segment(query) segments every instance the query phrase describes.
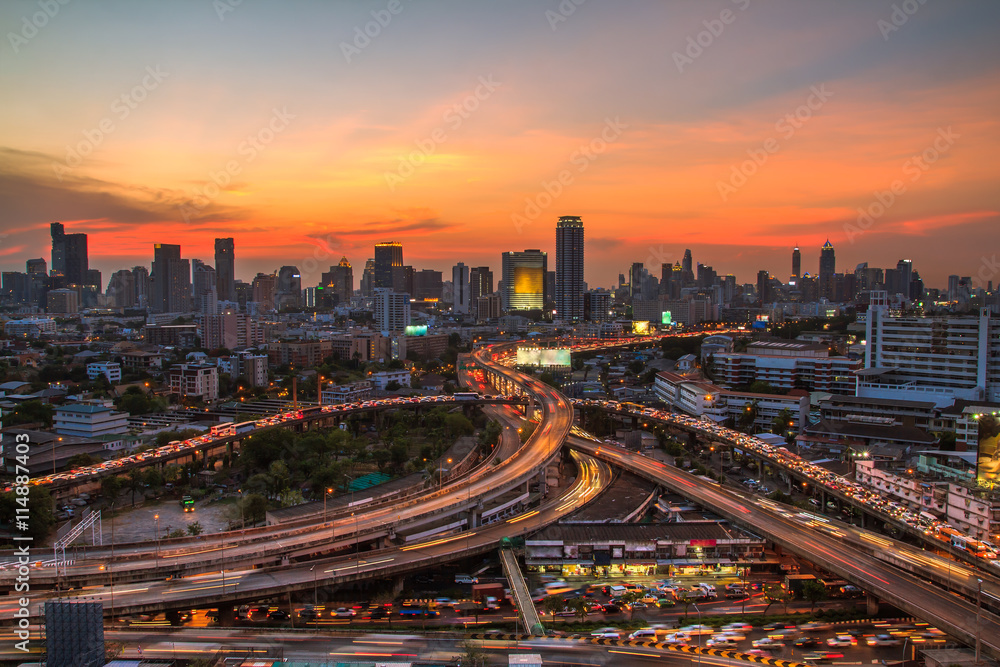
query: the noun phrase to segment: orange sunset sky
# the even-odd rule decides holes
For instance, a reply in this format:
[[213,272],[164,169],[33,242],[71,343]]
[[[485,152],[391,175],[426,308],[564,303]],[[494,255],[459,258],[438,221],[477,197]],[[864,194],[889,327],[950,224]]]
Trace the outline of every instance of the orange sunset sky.
[[[610,285],[635,260],[654,270],[691,248],[695,259],[749,283],[761,267],[787,279],[792,245],[803,248],[803,270],[816,272],[820,246],[828,237],[837,249],[838,272],[864,261],[883,268],[909,257],[929,287],[944,286],[948,274],[975,275],[1000,245],[1000,125],[1000,3],[961,1],[843,3],[765,0],[589,2],[275,2],[185,1],[70,2],[42,21],[39,2],[15,1],[0,4],[0,81],[0,269],[23,271],[26,258],[49,257],[48,222],[62,220],[69,231],[89,233],[90,263],[105,272],[151,262],[153,242],[181,243],[183,256],[213,262],[212,238],[235,236],[238,279],[291,263],[303,269],[303,285],[317,284],[319,272],[346,254],[358,276],[376,241],[401,240],[406,264],[447,271],[457,261],[499,269],[501,251],[554,247],[554,223],[559,215],[582,215],[587,233],[586,279],[592,287]],[[896,184],[897,194],[870,222],[858,223],[858,208],[869,208]]]

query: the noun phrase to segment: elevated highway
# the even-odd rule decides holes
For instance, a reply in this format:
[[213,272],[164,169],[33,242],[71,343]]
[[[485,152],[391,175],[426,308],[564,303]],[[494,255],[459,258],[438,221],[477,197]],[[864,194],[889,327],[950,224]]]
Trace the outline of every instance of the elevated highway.
[[[738,525],[744,526],[783,548],[864,589],[905,612],[926,620],[964,642],[972,645],[976,640],[977,619],[976,605],[851,545],[836,537],[800,524],[766,506],[751,505],[742,498],[714,484],[623,448],[573,436],[567,442],[572,448],[629,471],[693,500]],[[994,657],[1000,657],[1000,617],[983,610],[979,626],[985,652]]]

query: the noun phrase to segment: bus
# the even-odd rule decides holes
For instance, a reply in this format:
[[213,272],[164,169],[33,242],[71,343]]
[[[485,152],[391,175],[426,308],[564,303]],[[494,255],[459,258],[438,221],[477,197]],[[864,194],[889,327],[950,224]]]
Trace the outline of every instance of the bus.
[[457,401],[462,400],[477,400],[482,398],[480,394],[473,392],[455,392],[453,395],[453,399]]
[[186,495],[181,498],[180,504],[182,508],[185,513],[195,511],[195,505],[194,500],[190,495]]
[[230,436],[235,434],[233,422],[228,422],[211,427],[210,433],[213,438],[225,437]]

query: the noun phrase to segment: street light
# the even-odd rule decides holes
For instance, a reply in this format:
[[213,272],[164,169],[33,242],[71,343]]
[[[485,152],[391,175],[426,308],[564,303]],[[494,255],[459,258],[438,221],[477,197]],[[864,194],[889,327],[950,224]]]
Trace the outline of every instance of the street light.
[[318,597],[317,580],[316,565],[314,564],[309,570],[314,573],[314,609],[318,604]]
[[323,510],[324,524],[327,520],[327,497],[333,492],[332,488],[325,489],[323,501],[324,501],[324,508]]
[[702,623],[702,616],[699,608],[696,603],[692,603],[692,605],[698,614],[699,623],[698,634],[699,639],[698,644],[698,661],[699,667],[701,664],[702,637],[701,627]]
[[981,578],[977,578],[977,600],[976,623],[976,631],[975,660],[977,665],[981,664],[981,608],[982,586],[983,581]]
[[159,514],[154,514],[155,525],[156,529],[156,554],[154,564],[155,562],[155,568],[158,569],[159,545],[160,543],[159,526]]

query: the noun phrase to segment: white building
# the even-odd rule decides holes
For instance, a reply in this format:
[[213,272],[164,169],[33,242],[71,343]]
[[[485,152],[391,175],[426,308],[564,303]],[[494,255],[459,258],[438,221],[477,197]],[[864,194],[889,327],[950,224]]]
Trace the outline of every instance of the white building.
[[390,289],[376,288],[374,296],[375,321],[378,329],[382,331],[403,331],[410,323],[410,295],[406,293],[397,293]]
[[917,317],[900,315],[889,310],[884,292],[874,292],[866,317],[866,355],[864,369],[857,374],[856,396],[932,401],[941,408],[957,400],[1000,402],[1000,326],[994,324],[989,309],[981,309],[978,316]]
[[411,374],[409,370],[396,370],[392,371],[383,371],[375,373],[371,376],[371,379],[377,389],[381,391],[385,391],[388,384],[392,382],[397,382],[400,386],[407,387],[411,387]]
[[9,320],[4,325],[4,333],[9,336],[36,337],[43,333],[54,333],[56,330],[56,324],[54,319],[48,318],[27,318],[29,319]]
[[169,383],[171,392],[184,397],[193,398],[208,402],[218,399],[219,394],[218,369],[215,365],[201,364],[180,364],[169,369]]
[[351,384],[341,385],[337,385],[329,384],[325,386],[321,394],[321,403],[326,404],[350,403],[368,400],[373,397],[373,383],[369,381],[360,381]]
[[106,435],[128,433],[128,413],[118,412],[107,406],[95,404],[70,404],[57,407],[54,412],[54,431],[60,435],[93,438]]
[[121,382],[122,376],[121,364],[115,362],[95,362],[87,364],[87,376],[92,381],[96,379],[99,375],[104,375],[111,384],[117,384]]

